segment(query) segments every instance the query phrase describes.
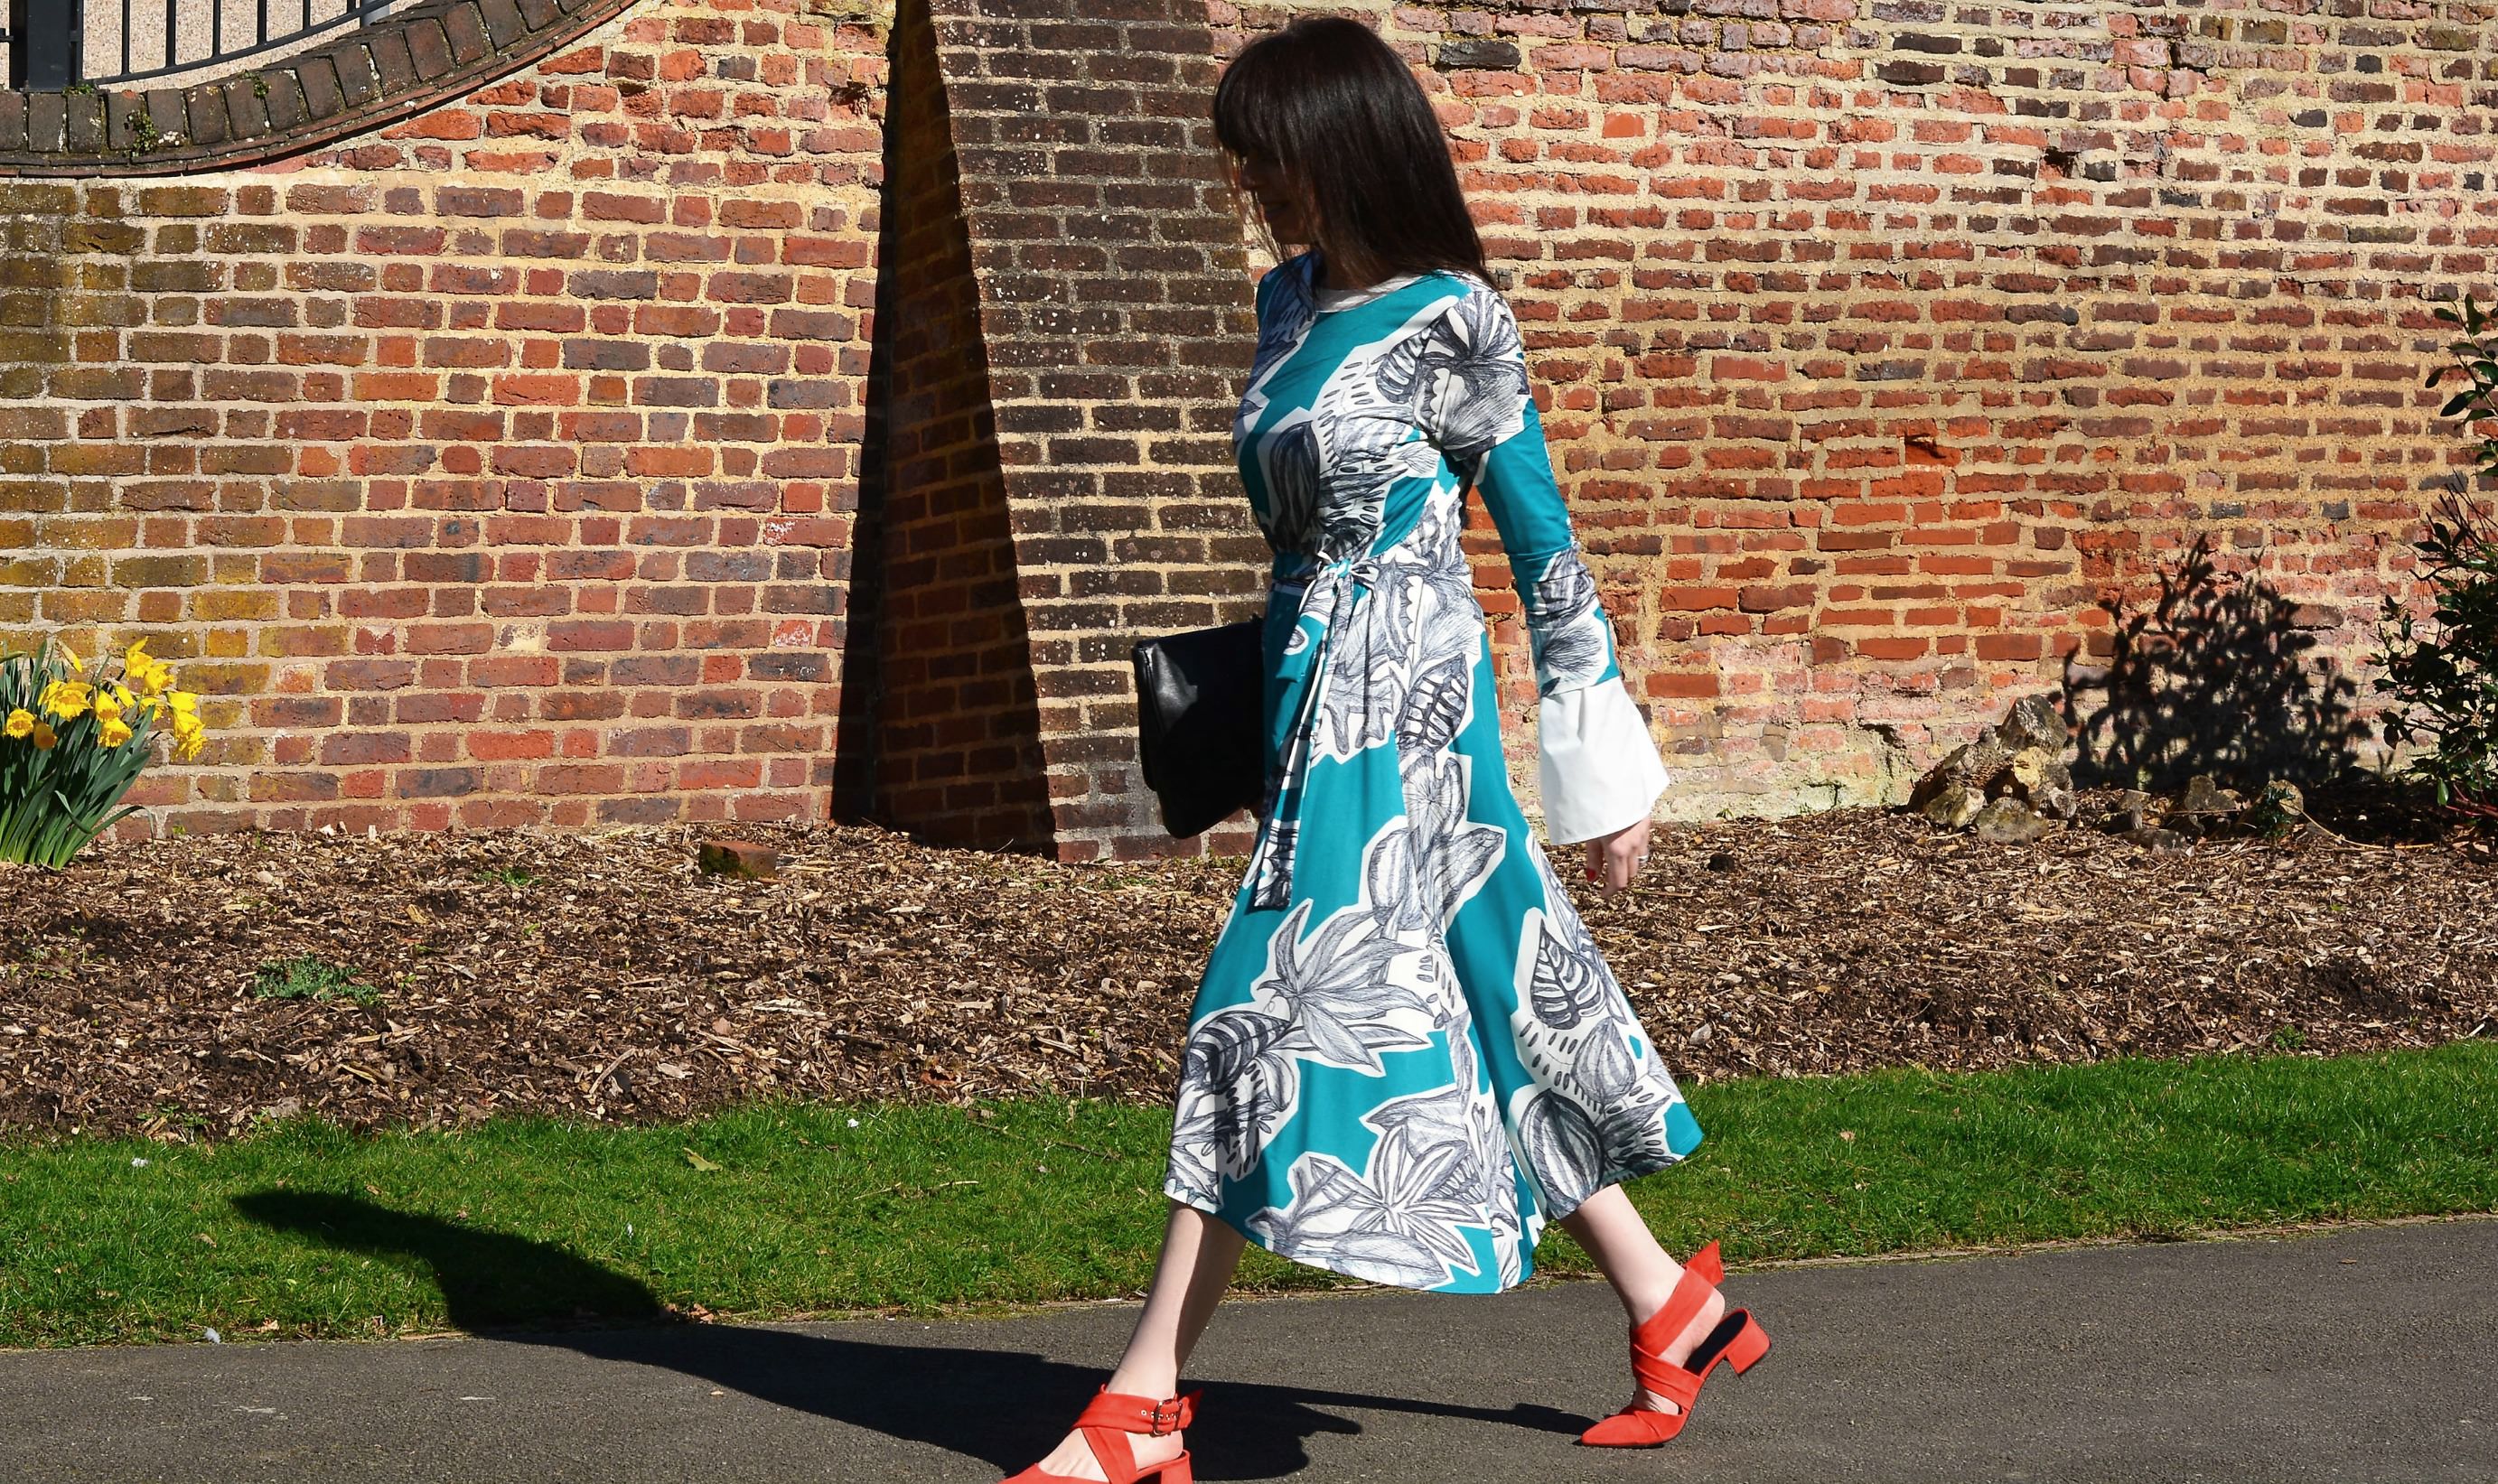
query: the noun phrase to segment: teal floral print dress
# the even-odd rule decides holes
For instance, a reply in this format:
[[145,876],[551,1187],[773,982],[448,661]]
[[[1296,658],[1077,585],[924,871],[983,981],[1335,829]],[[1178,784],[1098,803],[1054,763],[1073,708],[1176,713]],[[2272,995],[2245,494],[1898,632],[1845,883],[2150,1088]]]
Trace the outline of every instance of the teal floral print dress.
[[1250,866],[1203,969],[1182,1062],[1166,1192],[1291,1259],[1386,1284],[1453,1292],[1498,1292],[1527,1278],[1540,1229],[1607,1185],[1676,1163],[1702,1134],[1523,817],[1504,762],[1489,633],[1459,542],[1466,489],[1479,489],[1505,550],[1521,598],[1539,693],[1539,780],[1547,832],[1559,847],[1647,819],[1668,777],[1617,663],[1611,631],[1553,475],[1512,310],[1491,285],[1445,271],[1400,277],[1364,291],[1322,292],[1314,252],[1268,271],[1258,285],[1259,346],[1233,428],[1241,476],[1275,558],[1265,621],[1266,781]]

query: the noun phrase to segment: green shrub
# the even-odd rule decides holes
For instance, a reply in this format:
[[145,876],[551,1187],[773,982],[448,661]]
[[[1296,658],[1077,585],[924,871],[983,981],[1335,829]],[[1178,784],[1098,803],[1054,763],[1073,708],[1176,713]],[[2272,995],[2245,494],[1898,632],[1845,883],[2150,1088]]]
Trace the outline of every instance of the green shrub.
[[[2389,597],[2383,611],[2384,670],[2376,687],[2393,698],[2386,719],[2387,740],[2399,745],[2422,744],[2408,770],[2434,788],[2441,805],[2471,814],[2498,819],[2498,520],[2457,490],[2449,490],[2428,518],[2418,573],[2433,602],[2427,622]],[[2449,345],[2453,361],[2435,369],[2427,384],[2457,374],[2469,384],[2443,404],[2440,415],[2473,422],[2498,416],[2498,344],[2491,335],[2493,316],[2467,298],[2462,312],[2440,308],[2437,318],[2462,328],[2465,336]],[[2482,440],[2474,463],[2483,476],[2498,476],[2498,436]]]
[[[2425,385],[2431,389],[2448,377],[2459,377],[2467,384],[2442,405],[2439,416],[2462,419],[2468,431],[2474,422],[2498,417],[2498,337],[2491,336],[2498,318],[2467,295],[2462,311],[2438,308],[2433,317],[2460,329],[2464,335],[2447,346],[2451,360],[2432,369]],[[2482,438],[2475,459],[2478,472],[2484,477],[2498,477],[2498,437]]]
[[253,993],[258,998],[348,998],[359,1003],[369,1003],[379,998],[381,992],[355,979],[353,970],[332,965],[312,956],[301,956],[281,962],[262,964],[256,974]]

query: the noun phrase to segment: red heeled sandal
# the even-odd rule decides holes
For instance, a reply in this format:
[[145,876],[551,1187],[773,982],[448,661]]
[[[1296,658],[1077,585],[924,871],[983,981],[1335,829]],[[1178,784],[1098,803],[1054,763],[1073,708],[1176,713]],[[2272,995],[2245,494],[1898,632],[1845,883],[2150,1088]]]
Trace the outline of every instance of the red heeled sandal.
[[[1185,1450],[1163,1463],[1139,1466],[1125,1434],[1161,1437],[1184,1430],[1192,1421],[1199,1393],[1193,1392],[1161,1401],[1108,1392],[1105,1385],[1074,1423],[1110,1484],[1135,1484],[1151,1478],[1158,1484],[1194,1484],[1190,1454]],[[1045,1472],[1037,1464],[1001,1484],[1091,1484],[1074,1476]]]
[[1691,1257],[1667,1303],[1636,1330],[1631,1341],[1633,1370],[1642,1388],[1674,1404],[1680,1410],[1669,1412],[1635,1406],[1602,1419],[1584,1433],[1579,1441],[1590,1446],[1646,1447],[1661,1445],[1676,1437],[1687,1422],[1705,1379],[1719,1362],[1729,1363],[1739,1374],[1756,1363],[1769,1349],[1768,1336],[1745,1310],[1730,1309],[1685,1361],[1678,1365],[1664,1361],[1661,1351],[1690,1323],[1724,1276],[1717,1245],[1713,1242]]

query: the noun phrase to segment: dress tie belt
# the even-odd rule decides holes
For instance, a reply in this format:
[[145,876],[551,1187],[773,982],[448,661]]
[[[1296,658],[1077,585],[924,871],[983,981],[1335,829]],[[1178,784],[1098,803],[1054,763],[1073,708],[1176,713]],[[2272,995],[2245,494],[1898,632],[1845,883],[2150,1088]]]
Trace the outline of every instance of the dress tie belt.
[[[1297,847],[1297,812],[1314,733],[1330,669],[1329,656],[1337,627],[1349,617],[1360,595],[1378,584],[1381,560],[1365,552],[1322,564],[1307,580],[1295,610],[1286,654],[1297,654],[1302,617],[1315,615],[1321,620],[1304,680],[1291,711],[1282,769],[1273,809],[1264,823],[1250,860],[1253,908],[1282,908],[1290,902]],[[1279,844],[1288,803],[1296,815],[1291,832],[1296,838]]]

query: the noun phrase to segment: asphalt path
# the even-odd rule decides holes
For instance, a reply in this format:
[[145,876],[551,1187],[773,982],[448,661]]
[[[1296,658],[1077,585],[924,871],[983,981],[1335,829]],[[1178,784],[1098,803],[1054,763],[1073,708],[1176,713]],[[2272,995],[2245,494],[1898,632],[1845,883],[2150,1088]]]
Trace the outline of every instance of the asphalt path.
[[[1715,1374],[1683,1437],[1660,1451],[1581,1449],[1575,1432],[1628,1393],[1618,1310],[1600,1284],[1541,1284],[1492,1299],[1383,1292],[1238,1302],[1219,1313],[1191,1378],[1206,1395],[1190,1440],[1202,1480],[1719,1480],[1748,1484],[2202,1481],[2498,1481],[2498,1220],[2478,1218],[2303,1235],[1737,1273],[1725,1287],[1772,1332],[1774,1352],[1748,1375]],[[1132,1305],[1105,1304],[1005,1319],[670,1328],[368,1343],[240,1343],[0,1353],[0,1480],[287,1484],[307,1480],[638,1484],[810,1481],[989,1484],[1039,1455],[1092,1391],[1134,1319]]]

